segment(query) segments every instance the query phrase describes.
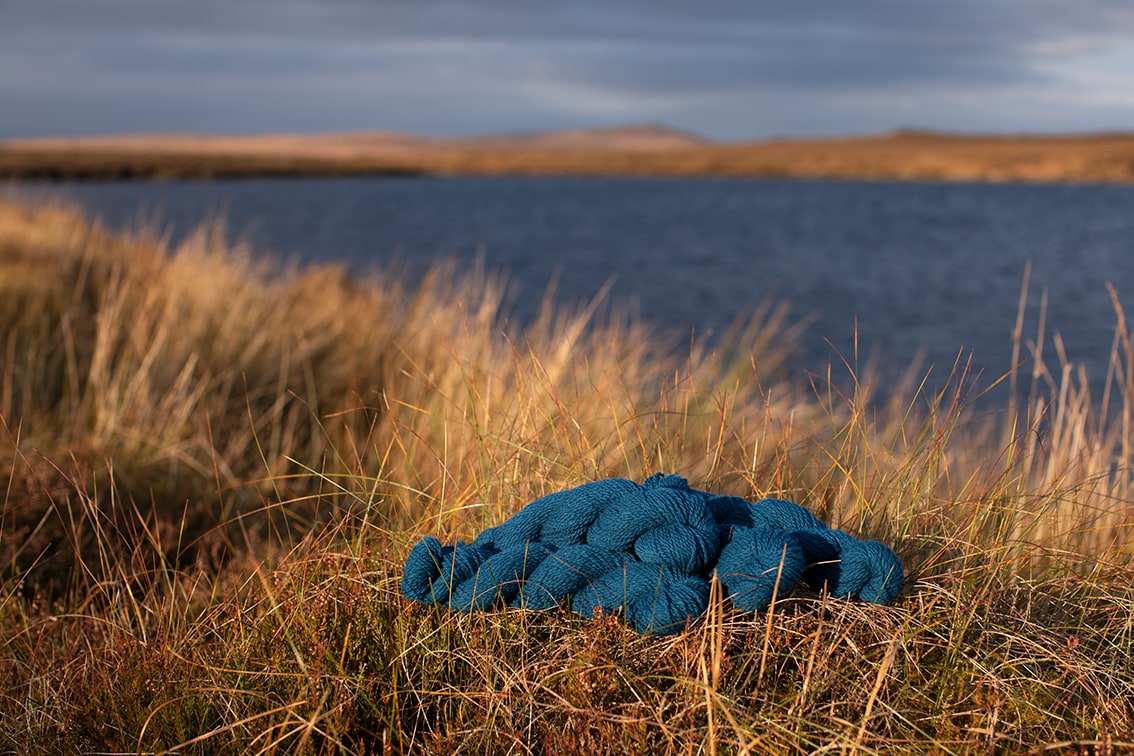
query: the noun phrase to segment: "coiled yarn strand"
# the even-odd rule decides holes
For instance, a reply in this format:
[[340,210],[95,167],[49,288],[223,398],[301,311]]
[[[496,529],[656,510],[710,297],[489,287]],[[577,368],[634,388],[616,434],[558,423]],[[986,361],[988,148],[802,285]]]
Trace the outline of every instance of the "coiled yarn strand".
[[733,604],[744,611],[765,609],[778,591],[781,596],[802,579],[837,596],[886,603],[896,596],[904,576],[900,562],[890,549],[874,541],[863,542],[827,526],[797,504],[769,498],[755,503],[695,490],[680,476],[657,474],[640,485],[626,479],[608,479],[547,495],[534,501],[503,524],[483,531],[474,542],[446,546],[428,536],[415,545],[407,558],[401,587],[404,595],[424,604],[441,603],[463,612],[501,607],[544,609],[564,605],[585,616],[618,613],[639,632],[661,634],[679,631],[706,611],[710,578],[714,569]]

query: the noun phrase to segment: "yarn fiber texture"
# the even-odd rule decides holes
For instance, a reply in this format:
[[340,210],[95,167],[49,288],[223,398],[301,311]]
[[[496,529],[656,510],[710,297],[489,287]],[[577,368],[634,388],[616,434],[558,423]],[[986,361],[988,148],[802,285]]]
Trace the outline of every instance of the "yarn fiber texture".
[[538,498],[502,524],[484,531],[471,543],[444,544],[430,536],[418,542],[407,557],[400,589],[407,598],[425,604],[443,604],[462,612],[500,608],[547,609],[565,605],[583,616],[618,614],[638,632],[660,635],[680,631],[705,612],[709,598],[709,583],[714,571],[731,602],[742,611],[760,611],[801,582],[835,596],[885,604],[895,598],[905,577],[901,562],[890,548],[876,541],[861,541],[845,532],[830,528],[804,508],[787,500],[765,499],[752,503],[738,497],[720,496],[691,488],[683,477],[658,473],[641,484],[613,477]]

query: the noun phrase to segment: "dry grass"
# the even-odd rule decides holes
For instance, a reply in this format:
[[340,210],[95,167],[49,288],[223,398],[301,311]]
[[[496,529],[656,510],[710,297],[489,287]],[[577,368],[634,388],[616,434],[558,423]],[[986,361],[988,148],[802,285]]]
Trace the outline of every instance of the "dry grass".
[[148,135],[20,140],[0,143],[0,178],[166,178],[262,175],[347,175],[376,174],[700,176],[1079,182],[1134,182],[1134,134],[1026,136],[955,135],[910,131],[884,135],[844,138],[771,140],[758,142],[713,143],[661,128],[633,128],[504,137],[433,139],[383,132],[311,136],[285,135],[250,136]]
[[[673,354],[640,326],[594,313],[551,311],[522,335],[502,326],[499,282],[438,271],[412,291],[391,276],[358,283],[333,268],[280,273],[206,230],[171,251],[151,235],[117,238],[60,209],[0,207],[0,464],[3,470],[0,597],[0,744],[14,752],[531,752],[577,753],[1016,752],[1115,753],[1134,748],[1134,507],[1130,495],[1134,348],[1120,320],[1107,397],[1089,397],[1086,381],[1069,366],[1012,376],[1016,409],[977,415],[961,366],[948,392],[930,396],[912,385],[884,403],[871,401],[867,376],[818,376],[813,389],[783,380],[791,326],[771,308],[714,354]],[[894,544],[912,577],[895,605],[877,608],[797,592],[755,618],[715,601],[705,621],[672,638],[640,637],[619,624],[551,612],[452,613],[410,604],[397,594],[401,558],[421,534],[467,538],[545,492],[615,474],[637,478],[658,470],[683,473],[698,487],[747,496],[776,495],[798,500],[832,523]]]

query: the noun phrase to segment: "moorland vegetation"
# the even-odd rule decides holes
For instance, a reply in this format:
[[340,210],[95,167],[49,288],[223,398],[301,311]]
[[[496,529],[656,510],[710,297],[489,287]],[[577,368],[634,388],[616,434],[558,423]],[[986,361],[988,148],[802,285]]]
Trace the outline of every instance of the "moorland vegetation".
[[[159,233],[113,234],[66,208],[0,204],[0,749],[22,753],[93,752],[317,753],[428,752],[672,753],[1119,752],[1134,741],[1134,345],[1117,298],[1114,352],[1105,392],[1097,396],[1076,366],[1043,358],[1022,333],[1002,409],[973,404],[982,387],[960,362],[940,392],[917,378],[881,399],[852,355],[833,355],[830,372],[801,380],[788,372],[794,326],[783,308],[768,306],[711,350],[673,343],[599,303],[573,312],[550,306],[522,331],[506,318],[503,280],[441,267],[415,283],[391,270],[360,278],[334,267],[282,270],[208,226],[172,249]],[[607,476],[641,478],[658,471],[680,473],[697,487],[752,499],[772,495],[799,501],[832,525],[891,544],[907,566],[908,582],[895,603],[878,607],[797,590],[758,615],[741,613],[715,597],[704,619],[675,636],[641,636],[619,622],[557,611],[460,613],[409,603],[398,591],[402,560],[421,535],[468,539],[543,494]]]

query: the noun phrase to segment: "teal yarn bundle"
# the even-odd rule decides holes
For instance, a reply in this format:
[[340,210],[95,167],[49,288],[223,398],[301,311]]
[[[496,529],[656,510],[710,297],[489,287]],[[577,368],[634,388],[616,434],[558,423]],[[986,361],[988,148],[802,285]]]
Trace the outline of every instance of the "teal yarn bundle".
[[802,581],[837,597],[885,604],[896,597],[904,578],[903,566],[891,549],[875,541],[861,541],[844,532],[829,528],[800,505],[774,498],[753,502],[692,489],[680,476],[656,474],[641,484],[613,477],[540,497],[502,524],[484,531],[472,542],[446,546],[431,536],[415,544],[406,561],[400,589],[407,598],[425,604],[443,604],[463,612],[503,607],[546,609],[566,605],[581,615],[618,614],[638,632],[661,635],[680,631],[707,610],[710,580],[714,570],[730,602],[743,611],[761,610]]

